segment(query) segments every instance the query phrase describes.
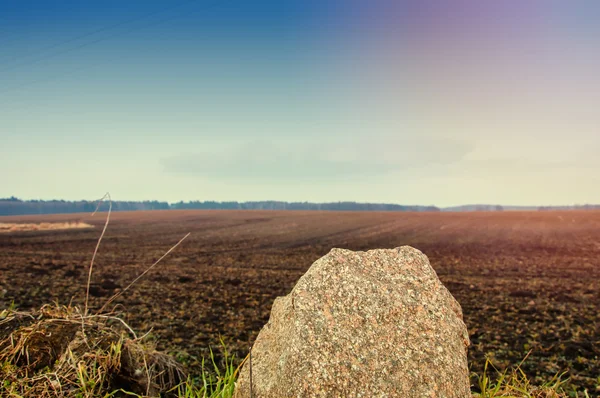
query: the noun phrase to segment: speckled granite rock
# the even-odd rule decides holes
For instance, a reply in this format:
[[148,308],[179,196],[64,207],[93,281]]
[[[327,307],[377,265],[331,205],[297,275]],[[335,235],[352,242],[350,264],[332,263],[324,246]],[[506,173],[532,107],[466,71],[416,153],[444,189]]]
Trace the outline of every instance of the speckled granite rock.
[[[335,249],[315,262],[299,280],[289,295],[275,299],[269,321],[260,332],[252,350],[253,398],[311,397],[470,397],[470,391],[466,350],[469,343],[467,330],[463,322],[461,307],[440,281],[425,255],[414,248],[404,246],[399,248],[364,252]],[[234,397],[250,397],[249,366],[245,365],[240,373]]]

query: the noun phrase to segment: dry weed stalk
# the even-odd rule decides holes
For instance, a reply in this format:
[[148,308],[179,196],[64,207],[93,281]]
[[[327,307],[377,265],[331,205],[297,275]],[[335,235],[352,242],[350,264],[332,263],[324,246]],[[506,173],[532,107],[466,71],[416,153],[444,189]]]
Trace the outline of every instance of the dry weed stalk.
[[97,242],[91,261],[88,274],[88,278],[86,288],[86,293],[84,309],[84,314],[87,315],[88,311],[89,292],[91,281],[91,277],[92,275],[94,262],[101,242],[108,226],[110,218],[112,207],[112,200],[108,191],[98,202],[97,206],[95,210],[92,214],[93,217],[98,210],[104,199],[108,197],[109,201],[109,208],[103,230]]
[[185,240],[191,233],[188,233],[173,246],[161,257],[131,282],[128,286],[111,297],[101,308],[98,312],[101,313],[108,305],[125,292],[130,288],[138,281],[143,277],[155,266],[159,263],[169,254]]

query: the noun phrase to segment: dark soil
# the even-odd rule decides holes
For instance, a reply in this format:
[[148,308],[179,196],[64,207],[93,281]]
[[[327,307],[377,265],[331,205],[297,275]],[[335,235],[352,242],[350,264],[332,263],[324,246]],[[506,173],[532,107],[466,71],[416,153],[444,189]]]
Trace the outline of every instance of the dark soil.
[[[188,232],[192,235],[156,268],[117,301],[126,321],[141,334],[149,330],[158,340],[159,347],[175,354],[194,370],[210,346],[218,350],[220,336],[239,357],[243,357],[268,317],[274,298],[288,293],[298,279],[313,262],[334,247],[363,250],[411,245],[427,255],[442,281],[461,304],[471,340],[469,359],[473,371],[481,373],[487,355],[499,369],[517,364],[532,350],[522,369],[538,383],[545,382],[558,372],[568,371],[575,386],[588,389],[592,396],[598,393],[600,370],[600,211],[472,213],[361,213],[238,211],[157,211],[148,212],[114,213],[97,257],[90,294],[92,310],[99,308],[115,293],[126,286]],[[52,301],[82,305],[89,263],[106,215],[93,216],[85,215],[0,217],[1,222],[66,221],[76,218],[97,227],[93,230],[79,230],[23,232],[0,235],[0,305],[8,306],[13,300],[20,310],[32,310]]]

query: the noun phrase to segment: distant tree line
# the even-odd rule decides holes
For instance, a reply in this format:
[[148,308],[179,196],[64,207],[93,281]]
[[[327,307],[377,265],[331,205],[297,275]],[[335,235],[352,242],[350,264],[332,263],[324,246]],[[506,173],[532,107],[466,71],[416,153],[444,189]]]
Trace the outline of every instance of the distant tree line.
[[504,211],[504,207],[500,205],[482,204],[477,204],[473,205],[466,205],[458,206],[443,208],[442,211],[452,211],[456,212],[473,211]]
[[330,211],[334,210],[343,211],[439,211],[439,208],[432,206],[409,206],[393,204],[362,203],[352,202],[340,202],[322,203],[300,202],[262,201],[238,202],[194,201],[188,202],[178,202],[170,205],[170,209],[227,209],[250,210],[326,210]]
[[[433,206],[403,205],[393,204],[344,202],[318,203],[306,202],[260,201],[239,202],[235,201],[218,202],[214,201],[193,201],[172,203],[156,201],[112,201],[112,211],[161,210],[178,210],[187,209],[210,210],[302,210],[345,211],[403,211],[418,212],[457,211],[494,211],[517,210],[536,210],[540,211],[559,210],[600,210],[600,205],[547,206],[539,207],[528,207],[489,205],[468,205],[444,208],[443,209]],[[74,213],[91,213],[97,208],[97,201],[33,200],[21,200],[13,196],[8,198],[0,198],[0,216],[15,215]],[[108,210],[108,203],[103,203],[100,210]]]
[[[112,211],[161,210],[175,209],[173,210],[190,209],[217,210],[311,210],[342,211],[441,211],[436,206],[411,206],[392,204],[346,202],[319,203],[303,202],[261,201],[242,202],[232,201],[221,202],[213,201],[201,201],[179,202],[171,204],[157,201],[112,201]],[[92,201],[38,200],[21,200],[15,197],[0,199],[0,215],[56,214],[61,213],[80,213],[93,212],[96,208],[98,202]],[[107,210],[108,206],[105,202],[100,210]]]
[[560,206],[544,206],[538,207],[538,211],[564,210],[600,210],[600,205],[596,205],[586,204],[584,205]]
[[[52,214],[85,213],[93,212],[99,203],[92,201],[38,200],[32,200],[24,201],[14,197],[8,198],[0,198],[0,216],[13,215]],[[137,202],[131,201],[112,201],[112,211],[156,210],[170,208],[168,202],[148,201]],[[108,204],[104,202],[99,210],[108,210]]]

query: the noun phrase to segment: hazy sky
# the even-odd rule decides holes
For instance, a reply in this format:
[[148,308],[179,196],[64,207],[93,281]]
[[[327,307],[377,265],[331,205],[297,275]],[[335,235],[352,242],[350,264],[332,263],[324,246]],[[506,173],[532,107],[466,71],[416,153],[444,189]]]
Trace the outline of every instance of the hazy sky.
[[9,0],[0,2],[0,197],[96,199],[109,190],[114,200],[246,200],[331,201],[346,200],[444,206],[471,203],[534,205],[600,203],[600,3],[596,1],[509,0],[503,1],[352,1],[130,0],[78,1]]

